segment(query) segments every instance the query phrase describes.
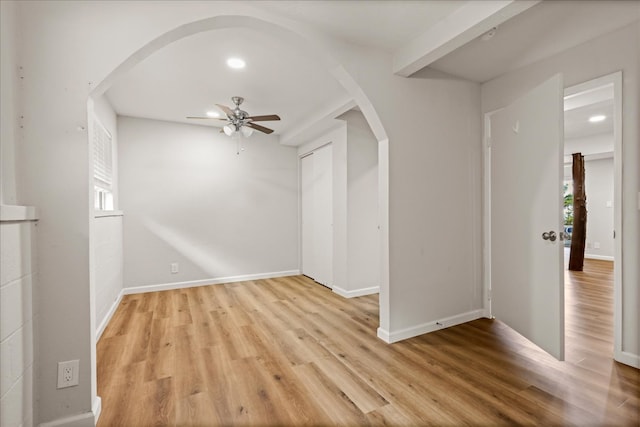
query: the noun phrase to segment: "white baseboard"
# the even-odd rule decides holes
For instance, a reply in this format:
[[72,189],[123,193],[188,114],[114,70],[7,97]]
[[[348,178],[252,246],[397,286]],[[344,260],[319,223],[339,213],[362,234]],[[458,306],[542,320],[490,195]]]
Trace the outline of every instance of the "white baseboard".
[[588,259],[602,260],[609,261],[614,261],[614,257],[612,256],[597,255],[593,254],[589,254],[585,253],[584,257]]
[[95,422],[96,426],[97,425],[101,412],[102,407],[101,404],[101,398],[98,396],[96,396],[93,402],[92,407],[92,412],[94,416]]
[[619,362],[632,367],[640,369],[640,356],[629,352],[622,351],[620,352],[615,352],[614,359]]
[[464,323],[484,317],[484,309],[479,309],[468,312],[433,321],[391,332],[378,328],[377,334],[379,338],[388,343],[392,343],[400,341],[427,333]]
[[101,401],[100,397],[96,397],[92,405],[92,411],[67,417],[61,418],[51,421],[39,424],[39,427],[95,427],[101,412]]
[[290,271],[285,271],[255,274],[206,279],[153,285],[147,285],[124,288],[122,293],[125,295],[169,290],[180,289],[209,285],[247,281],[298,275],[300,274],[300,270],[288,270]]
[[332,291],[345,298],[351,298],[379,293],[379,286],[374,286],[376,287],[371,287],[358,289],[354,290],[347,290],[337,287],[333,287]]
[[390,336],[389,332],[386,330],[379,327],[377,330],[377,336],[382,340],[387,343],[391,343]]
[[124,294],[124,289],[121,289],[117,297],[110,308],[106,315],[100,323],[96,332],[96,342],[98,341],[103,333],[118,307],[121,301]]

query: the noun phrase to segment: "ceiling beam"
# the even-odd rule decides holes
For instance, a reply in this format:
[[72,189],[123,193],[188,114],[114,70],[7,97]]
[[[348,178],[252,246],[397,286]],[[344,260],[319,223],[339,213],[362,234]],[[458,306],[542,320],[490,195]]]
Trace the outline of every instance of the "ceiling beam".
[[396,51],[393,58],[393,72],[398,75],[407,77],[427,66],[497,26],[537,4],[541,0],[495,0],[491,1],[469,1],[422,34],[414,39],[404,47]]

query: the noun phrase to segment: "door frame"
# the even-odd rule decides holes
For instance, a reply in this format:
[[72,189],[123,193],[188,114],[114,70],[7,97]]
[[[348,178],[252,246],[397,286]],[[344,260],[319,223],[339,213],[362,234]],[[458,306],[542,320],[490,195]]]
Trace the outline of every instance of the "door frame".
[[[614,91],[614,125],[614,228],[615,232],[614,249],[614,337],[613,359],[632,366],[632,362],[626,359],[622,350],[622,240],[624,235],[622,226],[622,71],[619,71],[564,88],[564,97],[580,92],[612,83]],[[484,317],[492,318],[491,303],[491,179],[491,116],[504,108],[500,108],[483,114],[483,192],[482,196],[483,204],[483,301]]]

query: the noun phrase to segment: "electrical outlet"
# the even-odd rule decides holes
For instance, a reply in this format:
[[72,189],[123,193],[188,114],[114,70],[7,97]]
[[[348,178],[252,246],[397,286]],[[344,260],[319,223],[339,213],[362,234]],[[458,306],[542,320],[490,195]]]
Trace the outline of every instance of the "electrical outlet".
[[71,361],[58,362],[58,375],[57,388],[59,389],[79,385],[79,360],[69,360]]
[[173,263],[172,262],[170,266],[171,270],[171,273],[174,274],[178,273],[179,271],[179,266],[177,262]]
[[593,248],[596,249],[600,249],[600,242],[594,242],[593,244]]

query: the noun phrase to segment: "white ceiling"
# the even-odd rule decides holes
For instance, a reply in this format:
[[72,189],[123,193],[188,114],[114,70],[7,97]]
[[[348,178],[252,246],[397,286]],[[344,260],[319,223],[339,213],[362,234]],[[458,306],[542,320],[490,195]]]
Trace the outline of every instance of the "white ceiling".
[[[350,101],[344,90],[312,56],[267,34],[244,28],[235,28],[210,31],[189,37],[173,43],[145,60],[116,82],[106,94],[116,112],[121,115],[220,127],[224,122],[216,120],[204,121],[187,120],[186,116],[203,116],[207,110],[216,109],[215,104],[233,106],[230,98],[237,95],[246,98],[242,108],[252,115],[277,114],[283,119],[278,122],[264,122],[260,124],[274,129],[277,136],[290,132],[320,111],[333,111]],[[305,23],[333,36],[349,42],[389,50],[398,47],[466,2],[462,1],[261,1],[250,3],[253,7]],[[231,56],[243,57],[247,64],[245,70],[231,70],[224,63]]]
[[[217,120],[203,121],[188,120],[186,116],[204,116],[207,110],[218,110],[215,104],[221,104],[233,107],[231,96],[241,96],[245,98],[242,108],[252,115],[279,114],[282,120],[278,122],[260,122],[265,126],[272,128],[278,133],[284,132],[306,117],[337,99],[345,98],[346,94],[338,82],[310,57],[304,55],[279,40],[251,29],[238,28],[217,30],[201,33],[175,42],[143,61],[115,84],[107,93],[114,109],[121,115],[216,126],[220,127],[225,123]],[[233,56],[245,59],[246,69],[236,70],[227,67],[226,59]]]
[[[570,139],[583,138],[598,134],[608,133],[613,134],[613,99],[597,103],[566,111],[564,114],[564,121],[565,139]],[[606,117],[604,121],[593,123],[589,122],[589,118],[598,115],[603,115]]]
[[[614,146],[614,129],[613,125],[614,113],[614,89],[612,84],[606,84],[599,87],[576,93],[565,97],[564,102],[564,145],[565,163],[571,163],[571,154],[579,152],[591,159],[596,158],[593,156],[608,157],[613,156]],[[598,115],[606,116],[604,121],[592,123],[589,118]]]
[[[276,135],[294,134],[301,123],[307,123],[321,112],[338,111],[349,102],[349,97],[342,88],[311,55],[263,33],[241,28],[230,28],[206,32],[177,41],[149,57],[116,82],[106,94],[118,114],[193,124],[185,117],[203,115],[217,103],[232,106],[230,97],[237,95],[246,98],[242,108],[253,115],[279,114],[283,121],[260,123],[274,129]],[[577,44],[624,24],[629,19],[625,13],[629,6],[605,2],[552,2],[545,1],[501,25],[495,37],[485,44],[475,40],[434,63],[433,67],[451,74],[478,81],[500,74],[531,60]],[[445,21],[450,22],[452,14],[462,7],[479,6],[472,1],[255,1],[250,6],[297,21],[351,43],[373,47],[396,53],[425,33]],[[248,62],[245,70],[230,70],[224,62],[229,56],[240,56]],[[220,126],[221,122],[212,119],[208,125]]]
[[402,0],[384,1],[380,0],[370,1],[341,1],[259,1],[254,3],[255,7],[311,25],[333,36],[355,44],[383,49],[389,51],[401,48],[407,43],[443,19],[468,2],[461,0],[426,0],[410,1]]
[[485,82],[505,73],[530,64],[607,33],[638,20],[640,5],[639,1],[587,1],[583,0],[565,1],[552,1],[546,0],[536,5],[498,26],[495,36],[486,42],[479,37],[431,64],[431,68],[473,81]]

